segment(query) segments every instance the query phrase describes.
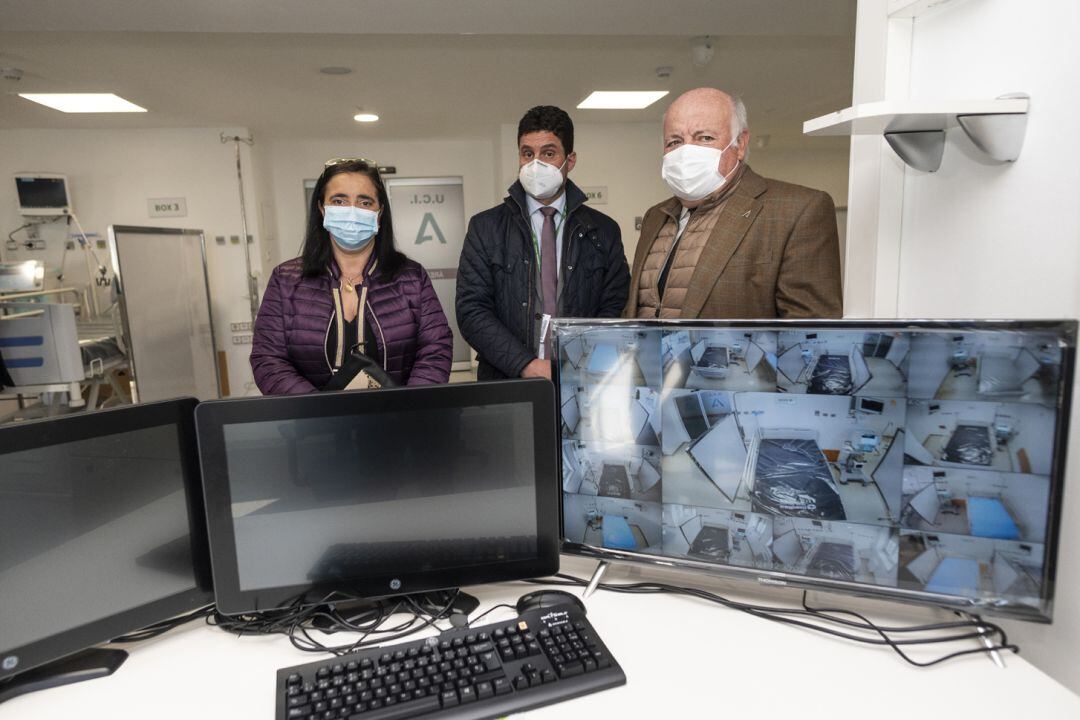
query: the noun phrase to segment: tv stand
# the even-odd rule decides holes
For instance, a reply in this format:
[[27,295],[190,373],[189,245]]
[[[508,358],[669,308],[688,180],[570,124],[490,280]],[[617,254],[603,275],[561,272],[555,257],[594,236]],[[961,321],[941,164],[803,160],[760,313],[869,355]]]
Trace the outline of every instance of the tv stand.
[[128,653],[124,650],[91,648],[22,673],[6,681],[0,683],[0,703],[23,694],[46,689],[107,676],[115,672],[128,657]]

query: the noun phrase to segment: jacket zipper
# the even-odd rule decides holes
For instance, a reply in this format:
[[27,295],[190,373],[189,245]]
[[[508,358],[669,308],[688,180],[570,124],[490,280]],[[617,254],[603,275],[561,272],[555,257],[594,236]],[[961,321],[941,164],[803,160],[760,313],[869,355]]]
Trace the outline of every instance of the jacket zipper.
[[326,348],[330,330],[335,320],[336,311],[332,311],[331,316],[327,324],[327,327],[324,336],[324,344],[323,342],[324,355],[328,368],[332,375],[336,373],[336,369],[333,366],[327,353]]
[[381,325],[374,310],[371,306],[370,299],[366,303],[366,307],[371,310],[371,314],[382,341],[383,349],[383,359],[382,367],[385,372],[387,366],[387,346],[385,336],[381,327]]

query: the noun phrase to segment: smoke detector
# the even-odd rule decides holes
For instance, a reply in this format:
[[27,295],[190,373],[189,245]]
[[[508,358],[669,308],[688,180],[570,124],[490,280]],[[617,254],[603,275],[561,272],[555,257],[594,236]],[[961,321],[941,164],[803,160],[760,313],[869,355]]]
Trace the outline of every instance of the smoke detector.
[[692,61],[695,66],[701,67],[705,67],[712,61],[715,51],[715,40],[710,36],[702,36],[696,38],[692,41],[691,52]]

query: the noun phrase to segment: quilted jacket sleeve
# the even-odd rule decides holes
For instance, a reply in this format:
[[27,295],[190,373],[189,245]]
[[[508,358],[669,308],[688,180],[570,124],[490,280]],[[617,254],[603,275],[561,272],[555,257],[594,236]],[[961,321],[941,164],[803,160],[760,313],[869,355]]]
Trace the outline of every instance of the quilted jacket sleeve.
[[441,305],[427,272],[421,268],[420,313],[416,355],[406,385],[421,385],[445,383],[449,380],[453,351],[453,335]]
[[603,286],[598,316],[602,318],[619,318],[626,305],[629,293],[630,275],[621,237],[621,231],[617,223],[611,221],[609,230],[606,234],[608,242],[606,267],[603,277]]
[[489,363],[508,377],[515,378],[520,376],[525,367],[535,356],[500,320],[494,306],[495,288],[491,264],[475,219],[470,222],[459,264],[456,301],[456,311],[459,328],[464,339]]
[[279,273],[276,268],[270,278],[259,309],[253,330],[252,350],[250,360],[256,385],[264,395],[301,394],[316,392],[317,388],[301,375],[288,359],[286,346],[285,327],[281,298],[282,291]]

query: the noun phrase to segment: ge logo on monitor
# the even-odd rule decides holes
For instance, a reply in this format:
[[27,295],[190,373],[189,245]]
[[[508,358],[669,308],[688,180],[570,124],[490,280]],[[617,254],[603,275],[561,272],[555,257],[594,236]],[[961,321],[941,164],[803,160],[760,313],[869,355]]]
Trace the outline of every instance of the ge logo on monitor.
[[391,590],[399,590],[402,586],[401,580],[395,578],[390,581],[389,585]]
[[4,671],[11,670],[17,667],[20,659],[16,656],[12,655],[3,658],[2,662],[0,662],[0,666]]

